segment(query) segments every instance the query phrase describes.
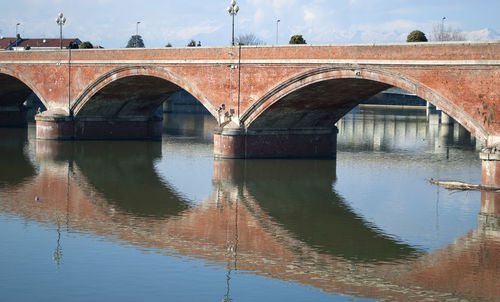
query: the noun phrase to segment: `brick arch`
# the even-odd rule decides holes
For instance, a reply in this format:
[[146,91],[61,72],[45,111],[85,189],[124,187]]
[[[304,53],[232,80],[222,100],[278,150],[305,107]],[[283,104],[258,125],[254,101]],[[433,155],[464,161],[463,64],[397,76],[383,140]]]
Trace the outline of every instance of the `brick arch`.
[[24,74],[15,71],[9,68],[0,66],[0,74],[4,74],[12,77],[18,80],[28,87],[40,100],[44,106],[48,109],[49,108],[48,103],[42,95],[36,86],[32,84],[31,80],[23,75]]
[[216,109],[209,100],[197,87],[193,85],[187,80],[179,76],[164,68],[160,68],[140,66],[128,66],[117,68],[104,74],[98,78],[79,94],[71,106],[71,111],[76,117],[82,109],[96,94],[104,89],[109,85],[123,79],[139,76],[151,77],[164,80],[185,90],[198,100],[215,118],[216,114]]
[[488,136],[488,132],[476,121],[467,114],[451,100],[447,99],[437,90],[429,87],[422,83],[402,74],[382,69],[356,68],[348,66],[344,67],[339,67],[319,68],[302,73],[289,78],[282,82],[266,93],[247,110],[241,117],[241,121],[247,129],[272,106],[291,94],[311,85],[332,80],[363,80],[376,82],[398,87],[416,95],[421,98],[437,106],[463,126],[482,143],[486,143]]

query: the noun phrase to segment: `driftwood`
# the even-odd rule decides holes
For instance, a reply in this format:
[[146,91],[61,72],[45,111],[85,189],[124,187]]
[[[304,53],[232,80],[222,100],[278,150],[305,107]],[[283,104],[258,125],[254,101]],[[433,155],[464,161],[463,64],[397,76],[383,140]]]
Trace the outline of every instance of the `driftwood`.
[[445,181],[435,180],[431,178],[429,182],[435,185],[441,186],[449,190],[460,190],[467,191],[465,190],[480,191],[486,191],[500,193],[500,186],[490,185],[479,185],[471,184],[459,181]]

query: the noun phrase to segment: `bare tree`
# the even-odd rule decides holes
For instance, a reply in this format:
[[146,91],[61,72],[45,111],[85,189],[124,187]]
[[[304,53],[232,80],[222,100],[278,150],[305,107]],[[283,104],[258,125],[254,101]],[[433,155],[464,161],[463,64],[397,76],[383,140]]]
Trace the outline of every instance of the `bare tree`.
[[265,45],[265,42],[252,33],[247,33],[249,34],[241,34],[237,37],[235,39],[236,43],[238,43],[242,45]]
[[440,23],[436,23],[433,27],[432,40],[437,41],[462,41],[466,40],[466,38],[465,34],[461,30],[457,28],[445,27],[443,23],[442,22]]

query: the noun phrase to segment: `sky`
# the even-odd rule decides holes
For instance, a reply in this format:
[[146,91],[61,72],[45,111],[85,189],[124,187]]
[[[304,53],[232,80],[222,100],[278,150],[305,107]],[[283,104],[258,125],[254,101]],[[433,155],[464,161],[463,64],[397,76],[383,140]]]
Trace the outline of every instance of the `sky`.
[[[440,24],[445,16],[444,26],[463,31],[469,40],[500,40],[500,0],[494,0],[444,0],[308,0],[236,0],[240,9],[235,18],[235,36],[252,33],[269,45],[276,44],[276,27],[278,18],[278,44],[287,44],[293,34],[302,34],[308,44],[346,44],[369,43],[404,42],[408,34],[415,29],[423,31],[431,39],[435,26]],[[226,10],[230,0],[189,0],[185,1],[162,0],[4,0],[1,5],[0,36],[15,37],[17,23],[19,32],[23,38],[59,38],[59,28],[55,20],[60,11],[68,19],[63,28],[63,37],[75,38],[108,48],[124,48],[132,34],[136,34],[136,23],[140,22],[137,28],[147,47],[163,47],[169,42],[175,47],[184,47],[191,39],[202,42],[202,46],[225,46],[231,43],[231,17]]]

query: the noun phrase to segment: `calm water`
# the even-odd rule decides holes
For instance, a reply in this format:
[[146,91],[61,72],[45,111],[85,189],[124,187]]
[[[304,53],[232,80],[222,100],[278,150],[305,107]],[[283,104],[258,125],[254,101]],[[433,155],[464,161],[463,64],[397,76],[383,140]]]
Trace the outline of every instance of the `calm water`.
[[0,129],[0,294],[0,301],[320,301],[399,300],[427,301],[500,300],[500,229],[497,216],[500,197],[473,192],[450,192],[429,184],[428,179],[455,179],[480,184],[480,162],[475,140],[458,126],[442,127],[429,120],[424,111],[406,111],[361,109],[339,121],[338,160],[213,160],[211,132],[216,122],[208,115],[169,115],[164,118],[165,133],[162,142],[59,142],[34,140],[34,129]]

